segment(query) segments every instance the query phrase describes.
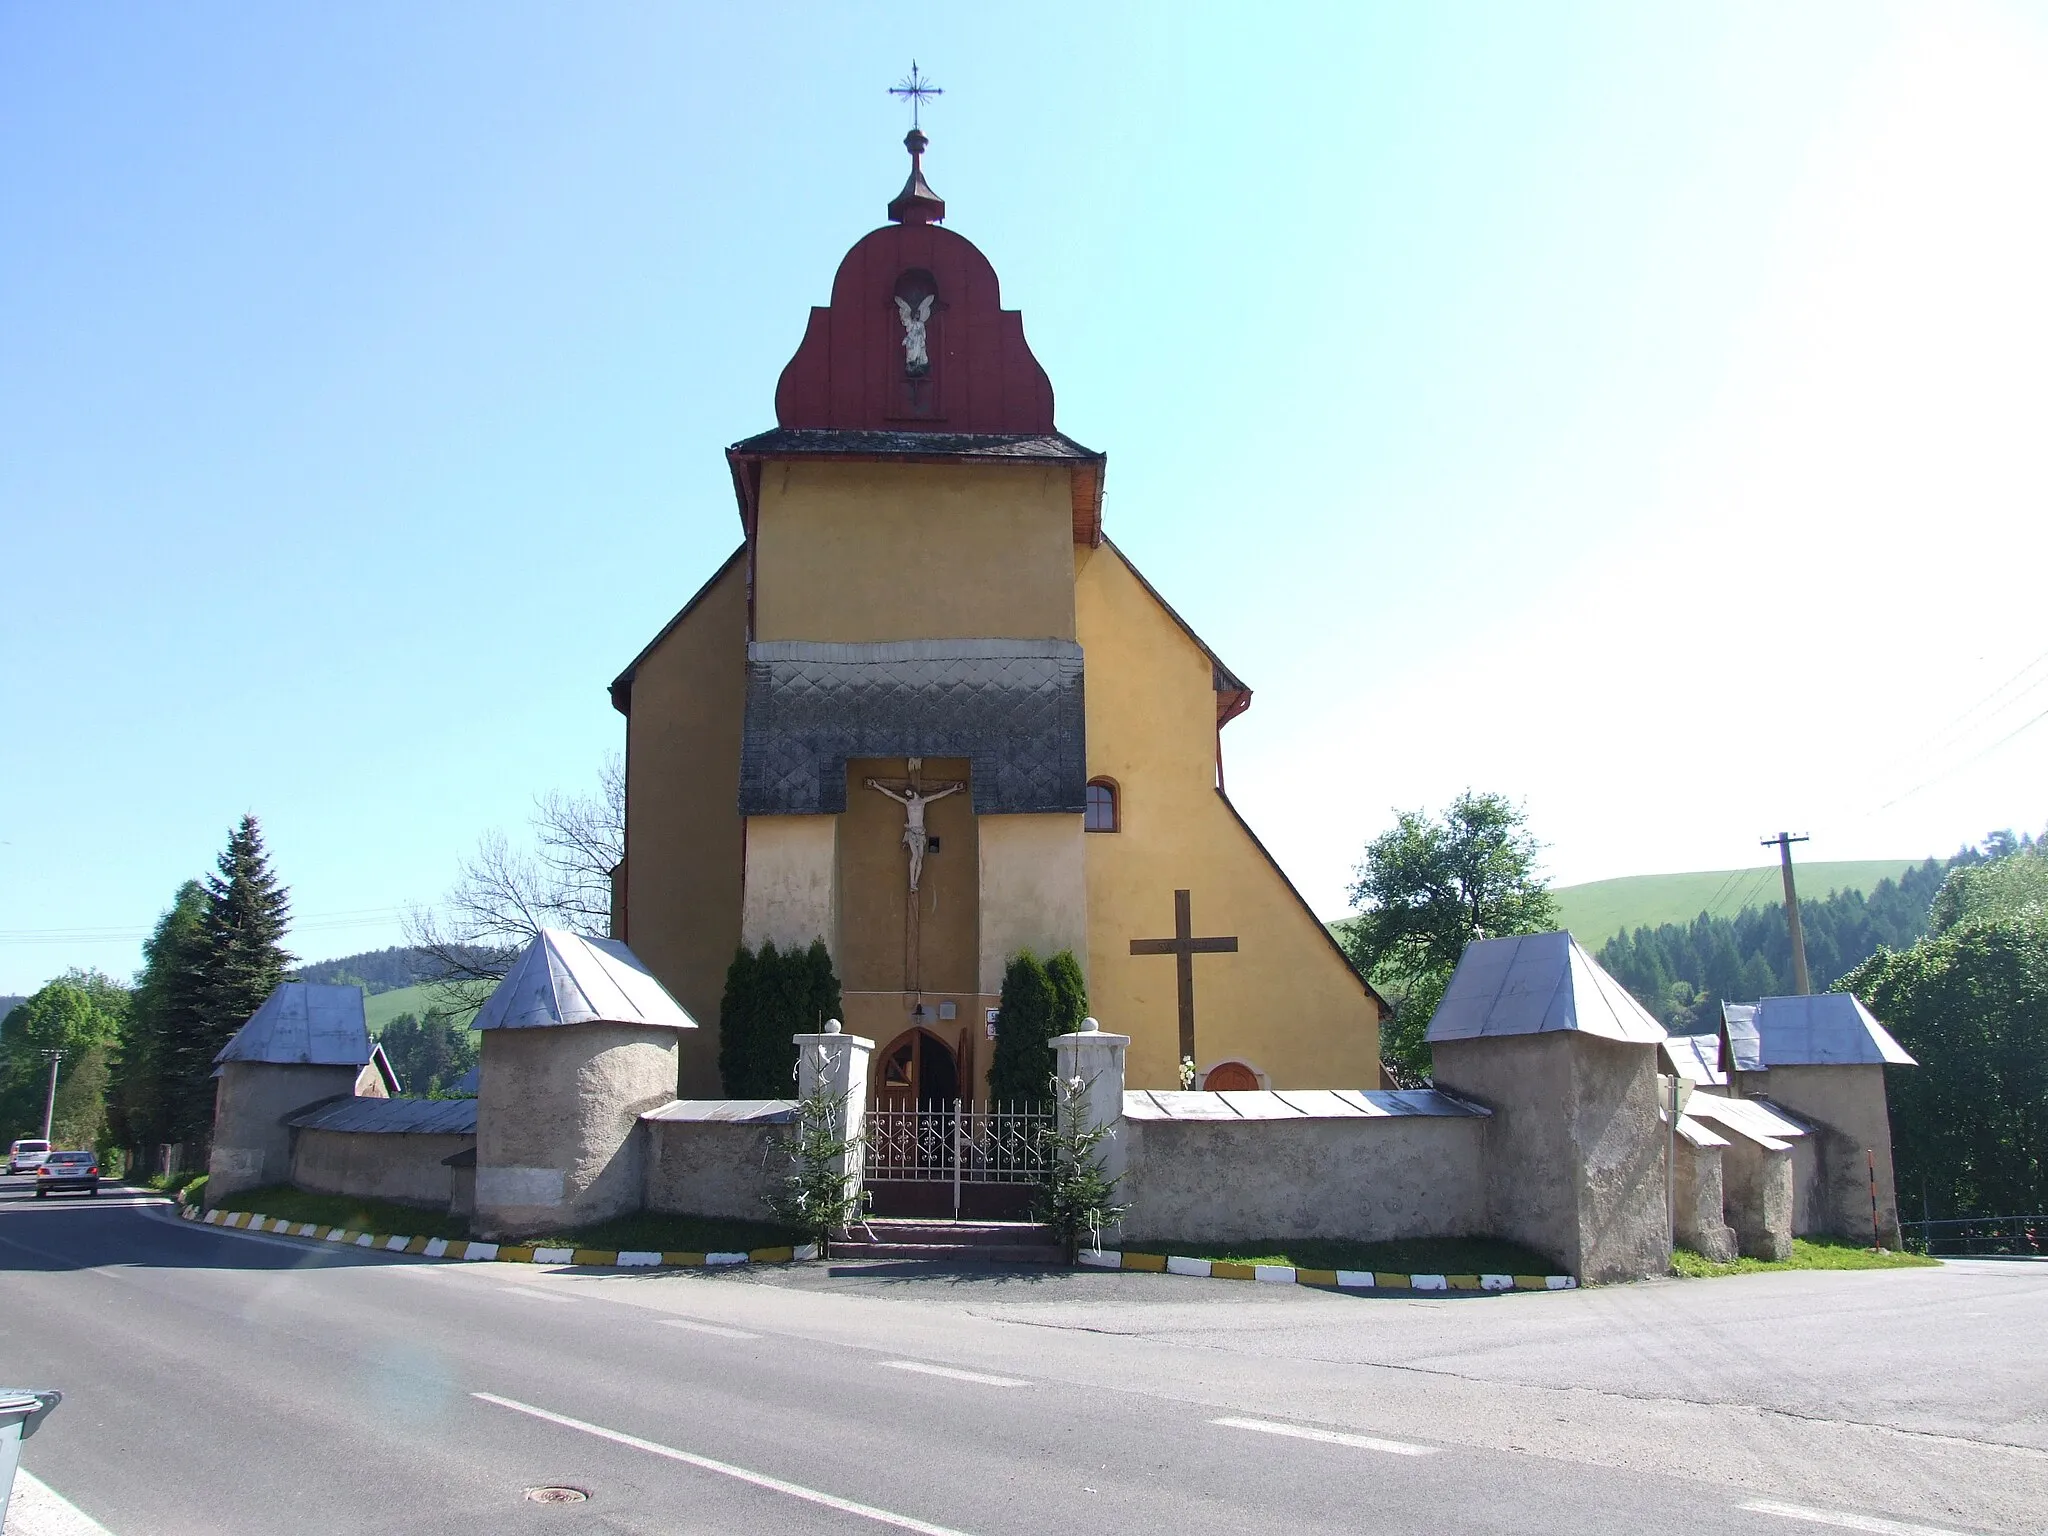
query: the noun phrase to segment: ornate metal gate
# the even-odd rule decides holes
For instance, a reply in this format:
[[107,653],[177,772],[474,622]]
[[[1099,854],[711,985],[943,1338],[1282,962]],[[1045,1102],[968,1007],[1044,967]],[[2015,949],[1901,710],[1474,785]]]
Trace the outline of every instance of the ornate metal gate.
[[[1006,1211],[1028,1205],[1031,1191],[1042,1182],[1046,1136],[1054,1123],[1051,1109],[1030,1103],[986,1103],[955,1099],[949,1103],[873,1104],[867,1111],[864,1145],[864,1180],[874,1191],[877,1207],[902,1206],[901,1214],[936,1214],[930,1210],[912,1212],[911,1205],[942,1205],[948,1188],[953,1219],[961,1218],[964,1202]],[[974,1198],[984,1186],[1008,1186],[1007,1190],[986,1192],[995,1198]]]

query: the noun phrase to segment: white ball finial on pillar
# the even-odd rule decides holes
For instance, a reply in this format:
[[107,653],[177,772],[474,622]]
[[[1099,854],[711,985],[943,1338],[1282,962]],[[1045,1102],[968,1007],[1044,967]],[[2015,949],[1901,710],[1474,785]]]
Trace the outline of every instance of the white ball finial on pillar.
[[1081,1022],[1080,1031],[1087,1033],[1095,1033],[1100,1031],[1100,1025],[1098,1020],[1092,1017],[1087,1017]]
[[837,1035],[841,1033],[843,1028],[841,1021],[834,1019],[829,1019],[824,1023],[822,1033],[829,1035]]

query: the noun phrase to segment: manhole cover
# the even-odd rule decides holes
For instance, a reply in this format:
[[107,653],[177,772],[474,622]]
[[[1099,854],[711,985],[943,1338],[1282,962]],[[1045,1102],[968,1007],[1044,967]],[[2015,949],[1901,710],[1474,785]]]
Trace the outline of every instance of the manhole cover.
[[586,1502],[589,1496],[584,1490],[566,1486],[541,1486],[526,1490],[524,1497],[529,1501],[544,1504],[566,1504]]

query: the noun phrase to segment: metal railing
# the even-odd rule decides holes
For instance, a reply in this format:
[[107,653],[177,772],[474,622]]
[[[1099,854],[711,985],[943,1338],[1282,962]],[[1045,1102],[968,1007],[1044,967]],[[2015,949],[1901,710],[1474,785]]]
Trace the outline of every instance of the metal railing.
[[959,1210],[961,1185],[1031,1185],[1041,1184],[1046,1163],[1045,1140],[1054,1123],[1051,1109],[1034,1103],[985,1103],[955,1099],[949,1103],[869,1105],[863,1142],[865,1180],[870,1183],[917,1182],[953,1184],[955,1214]]
[[1936,1256],[2037,1257],[2048,1256],[2048,1215],[2026,1215],[1974,1217],[1901,1223],[1902,1237],[1910,1250]]

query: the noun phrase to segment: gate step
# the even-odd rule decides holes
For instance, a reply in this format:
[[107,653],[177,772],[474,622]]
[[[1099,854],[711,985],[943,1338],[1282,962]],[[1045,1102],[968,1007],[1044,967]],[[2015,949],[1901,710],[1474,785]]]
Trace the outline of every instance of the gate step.
[[832,1242],[831,1253],[834,1258],[913,1258],[942,1260],[1058,1264],[1065,1258],[1062,1246],[1047,1227],[1031,1222],[921,1220],[900,1218],[872,1218],[854,1228],[849,1239]]

